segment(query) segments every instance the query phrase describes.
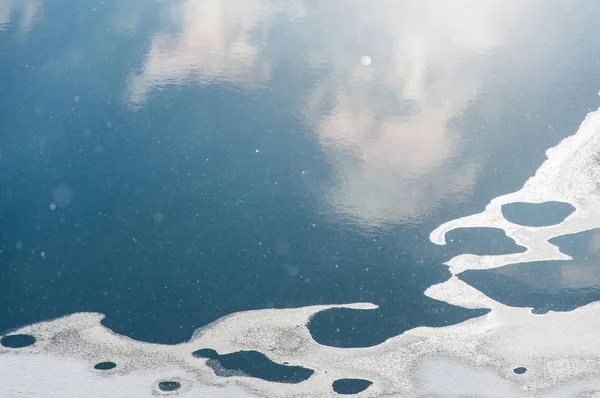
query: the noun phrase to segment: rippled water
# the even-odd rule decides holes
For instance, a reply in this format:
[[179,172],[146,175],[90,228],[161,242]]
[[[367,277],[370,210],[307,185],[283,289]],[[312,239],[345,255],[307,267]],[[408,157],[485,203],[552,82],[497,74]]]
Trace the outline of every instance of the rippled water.
[[[600,82],[599,7],[591,0],[556,1],[476,0],[427,1],[189,0],[151,2],[0,0],[0,296],[1,370],[23,369],[22,373],[47,372],[64,356],[73,361],[60,365],[90,384],[100,369],[119,394],[218,394],[212,388],[231,382],[222,394],[256,393],[264,396],[413,394],[419,384],[437,388],[428,375],[440,368],[460,374],[484,372],[506,397],[531,388],[558,388],[598,365],[592,342],[584,359],[566,340],[524,355],[493,348],[520,330],[540,332],[577,324],[582,335],[595,326],[579,320],[599,297],[598,240],[595,134]],[[23,386],[12,373],[0,382],[10,396],[31,392],[44,397],[43,387]],[[461,392],[458,384],[440,394],[478,394],[483,390]],[[569,361],[569,372],[546,361]],[[47,324],[41,322],[76,314]]]

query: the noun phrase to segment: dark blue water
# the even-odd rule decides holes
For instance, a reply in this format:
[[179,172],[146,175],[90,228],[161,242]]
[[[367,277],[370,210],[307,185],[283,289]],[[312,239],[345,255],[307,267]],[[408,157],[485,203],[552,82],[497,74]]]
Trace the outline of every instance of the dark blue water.
[[[114,331],[139,340],[172,344],[189,339],[194,330],[234,311],[367,301],[379,305],[379,310],[329,310],[316,315],[308,326],[315,340],[341,347],[374,345],[414,327],[450,325],[485,314],[488,310],[459,308],[424,296],[425,289],[451,277],[443,262],[460,253],[498,254],[523,251],[497,229],[455,231],[446,247],[434,246],[428,234],[444,221],[481,211],[491,198],[518,189],[545,159],[544,151],[575,131],[587,112],[598,105],[599,10],[593,1],[535,2],[510,14],[520,28],[494,21],[479,21],[495,30],[488,42],[474,33],[464,34],[462,46],[445,42],[443,34],[423,32],[422,41],[411,44],[415,15],[426,15],[437,7],[409,1],[380,5],[338,1],[285,3],[261,1],[225,8],[213,18],[207,11],[222,1],[151,2],[39,2],[29,24],[24,9],[14,6],[0,32],[0,302],[0,331],[84,310],[106,313],[103,323]],[[483,291],[508,304],[567,309],[553,304],[555,295],[532,296],[517,287],[512,275],[507,283],[490,280]],[[450,24],[456,16],[450,12],[442,19]],[[169,9],[184,9],[188,20]],[[369,56],[372,63],[361,65],[362,56]]]
[[356,394],[361,392],[367,389],[373,383],[368,380],[360,379],[339,379],[334,381],[332,386],[335,392],[342,394]]
[[550,261],[542,261],[520,264],[513,264],[490,270],[469,270],[459,275],[460,278],[492,298],[508,305],[522,307],[531,307],[534,313],[542,314],[551,311],[569,311],[600,299],[600,233],[596,230],[553,238],[549,242],[559,247],[562,252],[572,257],[572,260]]
[[216,375],[225,377],[234,376],[255,377],[263,380],[284,383],[299,383],[311,377],[314,371],[300,366],[291,366],[284,364],[279,364],[272,361],[263,354],[256,351],[240,351],[228,354],[220,355],[214,350],[210,349],[200,349],[193,352],[192,355],[197,358],[207,358],[206,364],[213,369]]
[[565,220],[569,215],[575,211],[575,207],[569,203],[559,202],[529,203],[518,202],[507,204],[502,206],[502,212],[505,219],[514,224],[536,227],[548,226],[558,224]]

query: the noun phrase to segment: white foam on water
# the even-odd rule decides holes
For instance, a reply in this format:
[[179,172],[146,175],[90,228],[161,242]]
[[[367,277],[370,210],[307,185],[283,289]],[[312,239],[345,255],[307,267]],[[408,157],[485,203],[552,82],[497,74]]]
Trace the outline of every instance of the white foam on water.
[[[469,308],[485,307],[492,309],[487,315],[455,325],[437,328],[423,327],[415,328],[373,347],[344,349],[320,345],[313,340],[306,326],[311,316],[322,310],[335,307],[375,309],[370,303],[248,311],[229,315],[197,331],[190,341],[175,345],[164,345],[139,342],[117,334],[101,325],[102,313],[79,313],[51,321],[33,324],[12,332],[33,335],[37,340],[34,345],[17,349],[0,346],[0,396],[32,396],[37,397],[80,396],[149,397],[166,395],[226,397],[233,396],[295,397],[334,397],[333,380],[358,377],[374,383],[357,397],[389,396],[410,398],[425,397],[592,397],[600,395],[600,346],[597,342],[600,328],[600,301],[569,311],[534,315],[529,308],[512,308],[496,302],[453,276],[449,281],[430,287],[425,294],[439,300]],[[569,258],[547,241],[554,237],[600,227],[600,194],[596,186],[600,173],[595,154],[600,152],[600,112],[593,112],[585,119],[578,132],[547,152],[548,159],[519,191],[493,199],[484,212],[446,223],[431,234],[432,241],[443,245],[445,233],[459,227],[498,227],[528,250],[524,253],[495,256],[460,255],[448,261],[451,271],[492,268],[511,263]],[[257,350],[276,362],[307,367],[316,371],[309,379],[297,384],[275,383],[238,375],[219,377],[205,364],[206,360],[193,357],[191,353],[199,348],[211,348],[222,354],[243,350]],[[574,205],[576,210],[560,224],[539,228],[525,227],[509,223],[502,215],[501,204],[516,202],[539,202],[564,201]],[[169,380],[181,382],[181,389],[171,392],[160,391],[157,383]],[[94,364],[112,360],[118,367],[106,371],[94,370]],[[514,374],[513,368],[526,367],[526,374]]]
[[[600,110],[588,114],[576,134],[566,138],[556,146],[546,151],[547,159],[530,179],[518,191],[494,198],[486,207],[483,212],[447,222],[432,232],[430,238],[434,243],[445,244],[445,233],[457,228],[487,227],[503,229],[518,244],[528,249],[523,253],[483,256],[468,254],[459,255],[447,262],[452,273],[456,274],[469,269],[489,269],[515,263],[549,260],[570,260],[569,256],[560,252],[559,248],[549,243],[548,240],[562,235],[578,233],[600,227],[600,162],[598,155],[600,148]],[[528,227],[510,223],[502,214],[502,205],[518,202],[541,203],[550,201],[570,202],[576,210],[560,224],[544,227]]]
[[[79,313],[51,321],[34,324],[14,332],[34,335],[37,341],[34,345],[18,349],[0,347],[0,396],[61,396],[67,390],[70,396],[86,396],[86,388],[98,391],[98,395],[149,397],[159,395],[192,396],[215,387],[224,388],[221,395],[213,394],[204,396],[324,397],[335,396],[331,386],[334,380],[341,378],[365,378],[374,384],[358,396],[369,397],[392,395],[420,397],[427,390],[436,396],[458,396],[466,391],[473,396],[500,396],[480,394],[482,387],[495,391],[514,391],[531,397],[531,391],[544,392],[570,385],[574,394],[589,391],[591,382],[585,378],[600,374],[600,345],[596,344],[600,321],[600,303],[594,303],[568,313],[531,314],[528,309],[499,306],[487,315],[452,326],[437,328],[416,328],[374,347],[343,349],[319,345],[311,338],[305,325],[312,314],[332,306],[261,310],[233,314],[199,330],[190,341],[176,345],[164,345],[139,342],[114,333],[100,324],[103,315],[95,313]],[[190,355],[199,348],[212,348],[223,354],[240,350],[258,350],[278,363],[285,362],[314,369],[316,373],[306,381],[296,384],[273,383],[243,376],[217,377],[202,359]],[[452,371],[459,390],[449,389],[440,395],[440,379],[433,376],[442,365]],[[158,382],[168,380],[178,381],[183,385],[179,391],[164,393],[157,389]],[[101,361],[114,361],[118,367],[108,371],[95,371],[92,366]],[[471,383],[471,375],[487,374],[491,384]],[[525,375],[515,375],[511,369],[524,365],[528,370]],[[366,303],[346,307],[367,309],[375,307]]]
[[[3,397],[34,397],[113,398],[147,397],[176,395],[180,397],[213,397],[218,398],[253,397],[255,396],[237,386],[215,387],[192,382],[196,379],[195,375],[177,367],[167,367],[148,370],[133,371],[125,375],[117,374],[101,375],[86,362],[75,358],[39,354],[35,355],[27,354],[23,355],[5,355],[0,362],[0,383],[4,386],[0,389]],[[176,381],[183,384],[179,391],[168,393],[161,391],[158,387],[159,381]]]

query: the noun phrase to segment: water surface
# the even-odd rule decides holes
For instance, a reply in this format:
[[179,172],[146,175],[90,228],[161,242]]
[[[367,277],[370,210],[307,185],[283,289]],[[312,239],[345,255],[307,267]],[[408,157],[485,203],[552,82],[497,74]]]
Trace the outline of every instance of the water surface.
[[[115,332],[141,341],[171,344],[187,341],[195,330],[229,314],[245,310],[366,302],[379,306],[372,310],[332,309],[319,313],[307,324],[313,338],[321,344],[338,347],[371,347],[416,327],[452,325],[487,314],[488,308],[463,308],[424,296],[425,289],[451,278],[445,262],[460,253],[493,254],[520,253],[525,249],[496,228],[457,230],[448,235],[448,246],[436,246],[429,239],[430,232],[445,221],[480,212],[493,197],[517,190],[545,159],[545,150],[573,133],[587,112],[598,107],[599,10],[592,1],[450,1],[384,1],[374,4],[357,1],[180,0],[175,2],[0,1],[0,301],[0,332],[77,312],[105,313],[103,324]],[[478,271],[460,277],[494,299],[515,306],[568,310],[596,299],[587,287],[556,276],[556,267],[534,264],[521,268]],[[554,291],[535,297],[522,284],[537,289],[550,278]],[[548,207],[538,218],[563,220],[564,209]],[[581,274],[581,266],[564,263],[560,268]],[[564,307],[562,294],[574,295]]]

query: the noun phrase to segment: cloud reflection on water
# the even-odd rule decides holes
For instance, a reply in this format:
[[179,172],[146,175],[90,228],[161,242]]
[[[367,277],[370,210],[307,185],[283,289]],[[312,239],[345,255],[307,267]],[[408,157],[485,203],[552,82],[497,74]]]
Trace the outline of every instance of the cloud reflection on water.
[[[168,85],[196,82],[202,84],[227,83],[249,88],[262,86],[281,61],[273,51],[266,56],[264,45],[277,37],[274,21],[301,19],[313,35],[321,35],[309,47],[306,64],[326,74],[301,94],[304,99],[300,112],[316,132],[320,144],[327,154],[336,177],[325,191],[328,201],[335,211],[369,227],[401,222],[414,222],[434,212],[445,203],[465,200],[469,197],[476,179],[478,166],[460,158],[466,134],[460,127],[460,118],[477,98],[480,89],[489,76],[490,58],[527,8],[521,2],[492,0],[454,0],[447,2],[387,1],[385,6],[372,7],[364,1],[327,2],[250,0],[242,3],[225,0],[198,1],[186,0],[171,7],[172,25],[164,26],[154,35],[141,72],[130,76],[128,98],[133,105],[140,105],[146,100],[150,92]],[[368,55],[373,62],[369,65],[362,65],[360,59]],[[502,113],[496,103],[491,113]]]
[[329,192],[330,203],[340,212],[369,227],[398,222],[415,222],[433,212],[444,203],[463,200],[469,197],[476,179],[478,166],[460,158],[465,133],[457,121],[472,104],[489,73],[489,55],[502,43],[508,27],[504,19],[518,10],[515,2],[457,0],[448,2],[388,2],[387,6],[372,10],[367,3],[358,1],[348,3],[354,17],[351,26],[337,24],[344,32],[335,36],[358,44],[371,57],[373,63],[366,68],[359,62],[360,54],[348,54],[342,42],[330,42],[325,50],[331,53],[312,56],[331,59],[333,71],[328,79],[319,84],[311,94],[305,113],[318,131],[320,141],[329,155],[338,179]]
[[275,2],[260,0],[250,0],[241,2],[232,0],[211,0],[207,1],[187,0],[175,4],[171,8],[171,21],[173,25],[162,29],[153,36],[150,48],[146,54],[142,72],[131,76],[129,84],[129,100],[134,104],[139,104],[145,101],[151,90],[173,84],[184,84],[196,81],[202,84],[217,83],[232,83],[248,87],[258,86],[268,79],[271,66],[269,61],[261,58],[261,45],[269,33],[270,25],[276,15],[287,13],[291,17],[301,16],[304,12],[299,2],[292,1]]
[[41,0],[0,0],[0,32],[4,31],[4,26],[17,19],[18,30],[21,34],[29,31],[41,13],[42,8],[42,4]]

